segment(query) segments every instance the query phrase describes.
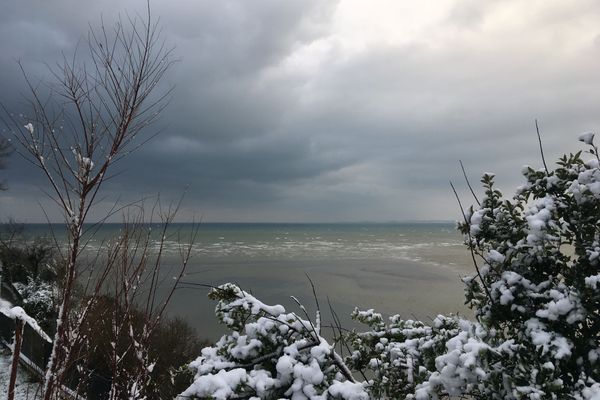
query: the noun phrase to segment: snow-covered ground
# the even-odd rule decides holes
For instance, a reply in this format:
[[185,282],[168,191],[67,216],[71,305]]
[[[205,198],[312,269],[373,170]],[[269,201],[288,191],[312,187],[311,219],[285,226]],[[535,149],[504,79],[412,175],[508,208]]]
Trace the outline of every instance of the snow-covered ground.
[[[22,368],[19,368],[17,378],[15,392],[15,400],[23,400],[28,399],[30,400],[39,398],[36,394],[39,388],[39,384],[35,380],[29,373]],[[0,392],[3,399],[8,393],[8,388],[10,373],[11,356],[10,351],[4,348],[0,348]]]

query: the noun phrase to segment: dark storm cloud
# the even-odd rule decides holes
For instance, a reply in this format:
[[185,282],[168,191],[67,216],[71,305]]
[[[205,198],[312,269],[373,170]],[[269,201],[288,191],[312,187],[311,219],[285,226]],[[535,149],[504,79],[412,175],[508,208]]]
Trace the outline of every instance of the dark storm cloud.
[[[544,6],[512,1],[443,1],[434,10],[415,4],[405,9],[394,1],[380,3],[301,1],[189,1],[153,2],[153,14],[160,17],[167,43],[173,44],[178,61],[165,80],[163,87],[176,86],[170,104],[156,128],[163,132],[116,167],[121,173],[106,187],[109,197],[129,198],[159,192],[174,199],[188,186],[186,213],[203,213],[208,220],[336,220],[453,219],[458,214],[447,180],[461,181],[458,159],[463,159],[474,181],[483,171],[494,170],[507,192],[518,183],[521,164],[540,165],[533,121],[540,119],[548,159],[577,148],[577,133],[599,127],[600,81],[596,76],[600,65],[600,29],[596,25],[600,7],[590,0],[567,6],[553,1]],[[15,110],[22,85],[14,60],[20,59],[32,75],[45,77],[45,63],[57,62],[63,52],[70,54],[87,30],[88,23],[98,24],[101,14],[107,26],[120,14],[141,12],[144,2],[98,1],[82,7],[80,2],[62,0],[47,2],[28,0],[4,4],[1,16],[0,82],[3,102]],[[6,171],[12,188],[1,201],[4,208],[18,215],[27,215],[19,203],[31,206],[34,186],[44,184],[20,161],[12,160],[13,169]]]
[[[253,3],[235,2],[175,2],[153,4],[153,14],[160,16],[166,42],[175,45],[175,54],[180,61],[172,70],[165,83],[176,85],[176,92],[160,124],[163,131],[161,136],[117,166],[118,170],[126,172],[114,179],[109,190],[130,198],[129,192],[180,191],[190,184],[207,199],[227,203],[240,197],[234,194],[243,188],[245,200],[266,199],[277,194],[276,190],[246,183],[253,181],[266,183],[312,176],[340,162],[335,160],[308,161],[310,151],[308,142],[278,134],[280,119],[291,101],[278,86],[261,85],[260,77],[264,70],[288,55],[295,48],[325,32],[327,18],[336,3],[322,4],[312,1],[279,2],[267,0]],[[3,30],[12,40],[7,42],[2,53],[3,101],[11,109],[19,110],[20,105],[14,101],[23,85],[15,60],[20,60],[31,75],[42,78],[47,75],[46,65],[61,61],[61,52],[71,54],[77,43],[83,50],[88,21],[97,25],[101,15],[105,24],[110,27],[120,10],[126,9],[130,14],[143,11],[143,2],[104,2],[101,7],[77,7],[75,2],[67,1],[40,4],[32,1],[9,4],[2,14]],[[43,180],[35,179],[35,171],[28,171],[20,176],[23,181],[43,184]],[[22,160],[14,160],[13,165],[15,172],[27,166]],[[14,192],[23,186],[20,179],[12,185]]]

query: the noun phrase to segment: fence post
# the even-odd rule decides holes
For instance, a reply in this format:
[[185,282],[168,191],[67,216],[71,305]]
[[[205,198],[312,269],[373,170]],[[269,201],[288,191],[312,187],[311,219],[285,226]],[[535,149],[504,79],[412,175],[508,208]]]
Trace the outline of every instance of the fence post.
[[8,391],[8,395],[7,400],[14,400],[14,393],[18,366],[22,341],[23,330],[25,324],[23,320],[19,318],[15,318],[15,338],[13,346],[13,356],[11,366],[11,370]]

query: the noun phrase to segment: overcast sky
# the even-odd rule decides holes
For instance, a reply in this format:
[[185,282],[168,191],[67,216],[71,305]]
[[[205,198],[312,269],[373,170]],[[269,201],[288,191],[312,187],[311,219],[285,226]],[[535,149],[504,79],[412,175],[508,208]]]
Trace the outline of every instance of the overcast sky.
[[[189,185],[180,220],[201,215],[205,221],[331,222],[336,221],[456,220],[460,214],[448,183],[449,179],[464,187],[458,160],[462,159],[474,183],[484,171],[495,172],[501,189],[509,195],[521,181],[520,170],[524,164],[541,167],[534,121],[539,120],[548,161],[579,148],[578,134],[600,128],[600,3],[595,0],[583,1],[438,0],[429,2],[397,0],[343,0],[339,1],[281,0],[153,0],[153,14],[160,18],[166,43],[174,46],[177,62],[163,83],[176,86],[171,101],[156,127],[162,133],[115,167],[122,174],[105,188],[106,201],[128,201],[158,193],[165,199],[176,199]],[[0,101],[18,113],[25,88],[16,60],[38,79],[49,77],[46,66],[71,53],[86,34],[89,24],[96,27],[102,17],[108,26],[118,14],[143,12],[145,1],[5,0],[0,7]],[[14,155],[1,173],[10,189],[0,194],[0,215],[30,222],[43,221],[40,201],[53,218],[57,215],[42,193],[44,182],[40,174]],[[471,201],[461,188],[466,204]]]

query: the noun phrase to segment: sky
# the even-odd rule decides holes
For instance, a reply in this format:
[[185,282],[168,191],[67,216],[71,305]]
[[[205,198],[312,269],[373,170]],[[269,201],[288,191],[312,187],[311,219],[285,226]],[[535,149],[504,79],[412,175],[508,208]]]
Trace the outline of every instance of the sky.
[[[115,202],[125,203],[160,194],[162,201],[175,201],[185,194],[178,219],[229,222],[316,222],[438,220],[460,220],[460,212],[448,181],[454,181],[465,204],[471,204],[458,161],[462,160],[474,185],[484,172],[495,172],[499,188],[509,197],[522,181],[521,166],[542,167],[534,121],[538,119],[547,161],[552,164],[561,154],[582,148],[577,135],[600,128],[600,3],[593,0],[562,1],[464,0],[411,1],[395,0],[251,0],[152,0],[152,14],[159,19],[165,43],[173,48],[176,61],[161,85],[174,88],[167,108],[147,135],[159,130],[159,134],[113,167],[118,174],[104,189],[98,211]],[[41,83],[53,79],[47,68],[84,45],[89,26],[110,25],[120,16],[144,13],[145,1],[7,0],[0,7],[0,103],[17,114],[24,107],[25,83],[16,62],[20,61],[29,75]],[[61,216],[44,194],[47,184],[41,173],[15,154],[0,174],[10,189],[0,193],[0,217],[42,223],[45,211],[53,221]]]

